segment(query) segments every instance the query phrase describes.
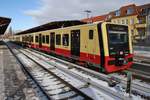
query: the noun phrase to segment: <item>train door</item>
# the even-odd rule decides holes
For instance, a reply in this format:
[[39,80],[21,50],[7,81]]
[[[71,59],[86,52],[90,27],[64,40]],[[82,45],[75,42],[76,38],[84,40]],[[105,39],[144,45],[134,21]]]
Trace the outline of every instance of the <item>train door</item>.
[[72,30],[71,33],[71,55],[76,56],[80,56],[80,30]]
[[30,34],[28,38],[29,38],[29,46],[31,46],[31,42],[33,42],[31,40],[32,36]]
[[39,48],[43,47],[42,46],[42,36],[43,35],[39,34]]
[[95,47],[96,43],[95,45],[94,35],[94,31],[95,30],[91,29],[89,30],[88,31],[88,47],[87,45],[88,49],[88,54],[89,52],[88,58],[90,62],[93,62],[95,53],[95,49],[97,49]]
[[53,32],[51,33],[50,34],[50,50],[55,50],[55,33]]

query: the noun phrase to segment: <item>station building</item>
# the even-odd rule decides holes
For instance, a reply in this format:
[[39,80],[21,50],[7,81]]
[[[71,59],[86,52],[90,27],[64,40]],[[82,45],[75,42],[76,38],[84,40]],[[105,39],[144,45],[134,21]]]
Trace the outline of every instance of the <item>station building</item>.
[[87,22],[94,22],[105,21],[109,21],[113,23],[115,23],[127,25],[130,27],[130,31],[132,35],[133,43],[145,42],[144,43],[147,41],[148,43],[150,40],[150,4],[146,4],[138,6],[134,4],[130,4],[130,5],[123,6],[118,9],[114,11],[109,12],[108,14],[97,16],[90,18],[82,19],[82,21]]

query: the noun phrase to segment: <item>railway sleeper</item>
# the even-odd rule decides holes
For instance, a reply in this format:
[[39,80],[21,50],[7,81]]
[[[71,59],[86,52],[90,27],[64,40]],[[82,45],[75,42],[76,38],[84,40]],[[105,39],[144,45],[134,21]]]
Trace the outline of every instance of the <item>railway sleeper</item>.
[[48,92],[50,95],[51,96],[63,94],[68,93],[66,92],[71,92],[73,90],[69,89],[68,90],[60,89],[55,89],[57,90],[48,91]]

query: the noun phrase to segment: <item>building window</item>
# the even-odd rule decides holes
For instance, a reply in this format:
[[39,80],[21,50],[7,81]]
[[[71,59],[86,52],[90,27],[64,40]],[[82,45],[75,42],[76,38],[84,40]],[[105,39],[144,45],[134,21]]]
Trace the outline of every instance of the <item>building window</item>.
[[46,35],[46,42],[48,45],[49,41],[49,35]]
[[115,19],[114,21],[113,19],[112,23],[116,23]]
[[93,35],[94,31],[93,30],[89,30],[89,39],[93,39]]
[[117,23],[120,24],[120,22],[121,21],[117,20]]
[[62,35],[58,34],[56,36],[56,45],[61,45],[61,36]]
[[134,9],[131,7],[130,6],[127,10],[127,16],[129,14],[133,14],[134,13]]
[[43,34],[42,39],[43,43],[45,43],[45,36]]
[[131,34],[134,35],[134,30],[131,30]]
[[63,45],[65,46],[69,46],[69,34],[64,34],[63,37]]
[[122,20],[122,24],[125,24],[124,20]]
[[109,14],[108,19],[112,18],[112,15],[110,15]]
[[115,12],[115,16],[120,16],[120,10],[118,10]]
[[128,19],[126,19],[126,23],[128,26]]
[[38,36],[36,36],[35,39],[36,42],[40,41],[39,40]]
[[134,24],[134,19],[131,19],[130,22],[130,24]]
[[146,9],[142,9],[141,15],[146,15],[147,14],[147,10]]

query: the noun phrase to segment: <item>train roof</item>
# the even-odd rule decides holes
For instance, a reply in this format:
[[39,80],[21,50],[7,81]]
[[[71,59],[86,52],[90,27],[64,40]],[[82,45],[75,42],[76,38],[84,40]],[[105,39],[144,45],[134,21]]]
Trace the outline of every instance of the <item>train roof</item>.
[[36,32],[48,30],[61,28],[62,27],[66,27],[80,25],[86,24],[88,23],[76,20],[72,20],[70,21],[58,21],[52,22],[42,25],[36,27],[23,31],[16,34],[17,35],[23,34]]
[[0,17],[0,35],[4,34],[7,28],[11,21],[11,19],[9,18],[4,17]]

